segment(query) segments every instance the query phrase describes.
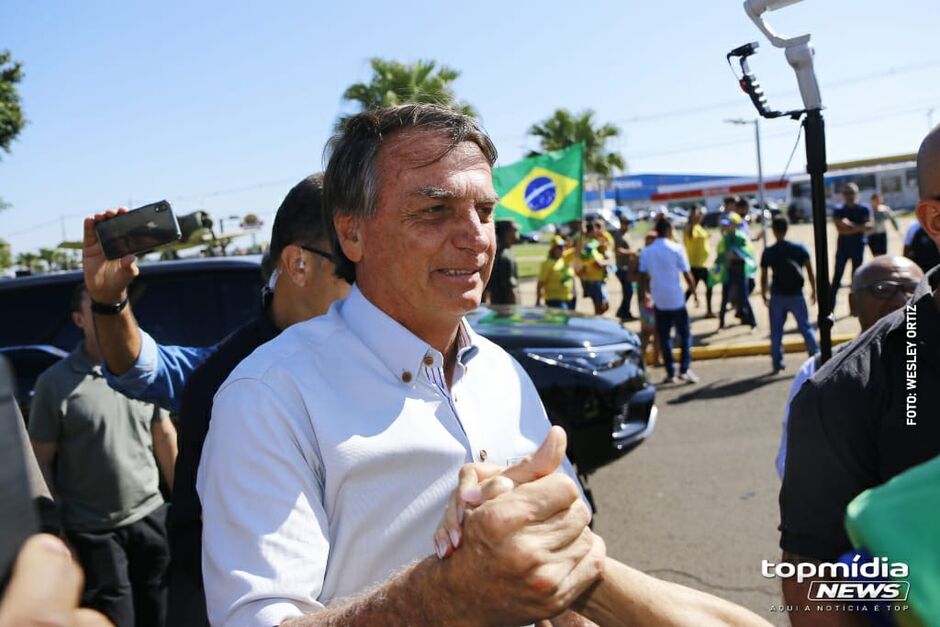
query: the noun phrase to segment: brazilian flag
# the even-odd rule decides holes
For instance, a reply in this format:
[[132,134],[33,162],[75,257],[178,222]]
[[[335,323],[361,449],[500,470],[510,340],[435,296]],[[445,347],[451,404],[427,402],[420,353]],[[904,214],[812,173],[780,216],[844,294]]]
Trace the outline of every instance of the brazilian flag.
[[493,182],[500,199],[495,211],[496,219],[512,219],[518,224],[521,232],[526,233],[536,230],[548,224],[560,224],[581,219],[583,196],[583,144],[579,143],[563,150],[550,152],[493,170]]

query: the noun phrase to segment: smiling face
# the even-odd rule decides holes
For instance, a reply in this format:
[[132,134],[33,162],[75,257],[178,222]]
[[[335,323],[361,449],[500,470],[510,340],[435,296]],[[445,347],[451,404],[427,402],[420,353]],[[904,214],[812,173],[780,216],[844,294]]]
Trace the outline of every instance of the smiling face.
[[492,184],[492,169],[479,147],[471,142],[462,142],[435,161],[448,148],[449,140],[444,135],[424,130],[398,132],[382,145],[377,156],[378,190],[375,215],[369,218],[337,216],[336,223],[341,245],[348,258],[356,264],[356,282],[363,294],[374,304],[421,338],[440,349],[441,339],[451,341],[462,316],[478,307],[492,267],[496,246],[493,212],[498,199]]

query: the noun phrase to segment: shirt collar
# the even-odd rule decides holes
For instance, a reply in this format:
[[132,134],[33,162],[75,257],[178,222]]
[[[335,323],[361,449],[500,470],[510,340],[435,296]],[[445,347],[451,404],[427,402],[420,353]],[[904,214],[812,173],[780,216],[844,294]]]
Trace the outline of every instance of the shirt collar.
[[[426,342],[415,335],[368,300],[354,283],[348,296],[341,303],[339,313],[349,328],[382,362],[399,381],[405,384],[413,384],[420,367],[434,366],[443,367],[443,355]],[[461,318],[457,339],[457,360],[464,368],[478,351],[476,334]]]
[[[909,304],[917,310],[917,327],[916,336],[919,343],[934,346],[937,339],[940,335],[940,316],[933,292],[940,287],[940,265],[928,272],[918,285],[910,299]],[[904,331],[907,323],[906,306],[896,312],[892,313],[889,332]]]
[[71,352],[67,358],[69,365],[76,373],[83,374],[93,373],[99,376],[103,376],[100,364],[92,363],[84,351],[84,343],[80,342],[78,346]]

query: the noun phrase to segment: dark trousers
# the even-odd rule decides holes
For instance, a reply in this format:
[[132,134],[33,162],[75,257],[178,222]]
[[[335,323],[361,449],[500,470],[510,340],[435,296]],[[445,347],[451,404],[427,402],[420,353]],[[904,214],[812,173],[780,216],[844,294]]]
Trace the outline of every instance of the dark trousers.
[[627,269],[618,267],[616,275],[622,287],[622,301],[618,309],[616,314],[621,320],[634,318],[630,312],[630,305],[634,291],[632,282],[628,278],[628,274]]
[[74,549],[85,576],[85,586],[82,597],[82,606],[98,610],[110,619],[116,627],[163,627],[166,621],[166,573],[169,562],[169,551],[165,526],[166,508],[162,507],[137,522],[113,530],[98,532],[66,532],[67,539]]
[[197,521],[184,523],[174,522],[171,531],[171,550],[172,558],[169,571],[169,587],[167,617],[167,627],[185,626],[190,627],[209,627],[201,565],[201,539],[202,525]]
[[887,254],[887,232],[882,233],[868,234],[868,244],[873,256],[877,256]]
[[655,307],[655,322],[666,373],[670,377],[675,375],[675,370],[671,332],[674,326],[681,346],[680,363],[680,373],[685,373],[689,369],[691,361],[691,338],[689,318],[686,308],[684,307],[674,310],[663,310]]
[[852,267],[850,278],[853,277],[857,269],[861,266],[864,254],[864,248],[860,247],[857,250],[849,251],[842,250],[837,248],[833,277],[830,289],[830,312],[835,309],[836,300],[836,296],[848,261],[851,261]]
[[727,282],[723,283],[722,290],[722,300],[719,313],[719,322],[720,326],[724,326],[724,321],[726,309],[731,300],[733,290],[740,295],[740,309],[743,322],[753,327],[756,325],[756,320],[748,298],[749,292],[749,288],[747,278],[743,271],[738,271],[730,268],[727,273]]
[[689,287],[685,294],[686,303],[694,293],[699,282],[705,283],[706,288],[706,297],[707,313],[712,314],[712,299],[713,287],[709,284],[708,279],[709,272],[707,268],[703,267],[692,267],[691,272],[694,281],[693,286]]

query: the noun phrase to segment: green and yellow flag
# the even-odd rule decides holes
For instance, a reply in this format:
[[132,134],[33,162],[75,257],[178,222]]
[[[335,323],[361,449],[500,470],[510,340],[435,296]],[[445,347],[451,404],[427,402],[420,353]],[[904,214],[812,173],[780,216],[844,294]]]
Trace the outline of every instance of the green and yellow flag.
[[496,191],[501,197],[495,211],[496,219],[512,219],[518,224],[521,232],[526,233],[536,230],[548,224],[559,224],[581,219],[583,196],[583,144],[579,143],[566,149],[550,152],[493,170],[493,180]]

